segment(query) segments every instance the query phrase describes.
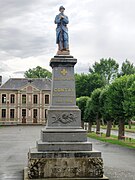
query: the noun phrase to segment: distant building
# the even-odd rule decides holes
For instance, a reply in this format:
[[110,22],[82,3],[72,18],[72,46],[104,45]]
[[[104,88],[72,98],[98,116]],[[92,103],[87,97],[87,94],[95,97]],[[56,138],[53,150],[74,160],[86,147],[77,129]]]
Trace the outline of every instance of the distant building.
[[46,123],[47,111],[50,101],[51,85],[51,81],[50,79],[40,78],[35,79],[21,78],[11,78],[4,84],[0,87],[0,125],[4,125],[31,124],[44,124]]

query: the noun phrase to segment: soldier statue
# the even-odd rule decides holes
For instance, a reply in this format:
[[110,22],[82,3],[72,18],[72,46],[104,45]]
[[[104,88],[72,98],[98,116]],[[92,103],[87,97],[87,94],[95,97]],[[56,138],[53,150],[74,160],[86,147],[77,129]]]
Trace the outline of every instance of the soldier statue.
[[62,53],[67,53],[65,52],[69,53],[69,43],[68,30],[67,25],[69,22],[68,18],[64,13],[65,8],[62,6],[61,5],[59,9],[60,12],[57,16],[56,14],[55,20],[55,24],[57,24],[56,33],[56,44],[58,44],[58,52],[60,53],[64,52]]

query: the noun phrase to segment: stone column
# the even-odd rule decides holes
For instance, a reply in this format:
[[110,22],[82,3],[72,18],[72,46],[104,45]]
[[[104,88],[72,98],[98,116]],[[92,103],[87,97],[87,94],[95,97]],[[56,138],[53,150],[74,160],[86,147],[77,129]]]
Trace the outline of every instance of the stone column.
[[[77,62],[77,60],[71,56],[59,56],[61,55],[53,57],[50,62],[50,66],[52,67],[52,78],[51,99],[50,106],[48,109],[47,125],[46,126],[41,132],[41,140],[44,142],[53,141],[57,142],[61,141],[86,141],[86,131],[84,131],[81,127],[81,112],[77,106],[76,105],[76,98],[75,85],[74,70],[74,66]],[[55,132],[55,137],[54,135]]]

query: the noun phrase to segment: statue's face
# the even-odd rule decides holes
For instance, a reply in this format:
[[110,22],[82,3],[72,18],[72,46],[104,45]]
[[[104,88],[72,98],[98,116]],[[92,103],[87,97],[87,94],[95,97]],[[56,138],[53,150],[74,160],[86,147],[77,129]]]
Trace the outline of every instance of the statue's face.
[[62,7],[60,10],[61,13],[64,13],[64,9]]

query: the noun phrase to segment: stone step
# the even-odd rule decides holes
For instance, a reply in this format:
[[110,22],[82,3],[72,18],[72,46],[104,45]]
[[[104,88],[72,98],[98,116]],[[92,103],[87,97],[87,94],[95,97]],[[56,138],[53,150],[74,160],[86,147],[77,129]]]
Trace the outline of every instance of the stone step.
[[41,130],[41,140],[44,142],[85,142],[87,141],[87,137],[86,132],[85,130],[80,128],[76,129],[60,128],[49,128],[47,129],[48,128]]
[[101,152],[97,151],[57,151],[53,152],[55,151],[50,151],[46,152],[46,151],[43,152],[37,151],[37,148],[30,148],[29,153],[29,158],[34,158],[32,159],[37,158],[78,158],[93,157],[101,157]]
[[37,142],[37,150],[40,151],[91,151],[92,149],[92,143],[88,142],[42,142],[41,140]]

